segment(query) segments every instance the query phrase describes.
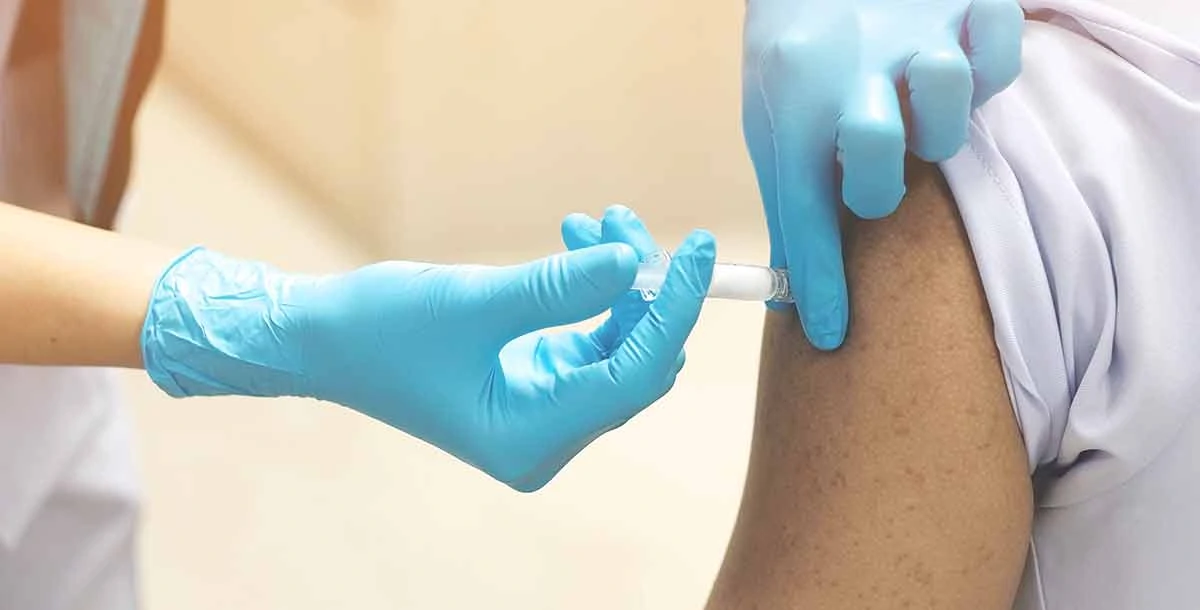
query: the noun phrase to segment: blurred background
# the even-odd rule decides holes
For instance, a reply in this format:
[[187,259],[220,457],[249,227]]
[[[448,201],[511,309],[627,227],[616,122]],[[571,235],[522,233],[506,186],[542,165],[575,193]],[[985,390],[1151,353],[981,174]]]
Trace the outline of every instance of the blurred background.
[[[164,63],[141,114],[131,197],[120,222],[123,231],[180,246],[201,242],[232,254],[269,260],[294,271],[338,270],[383,257],[459,262],[514,262],[558,251],[558,221],[572,210],[600,214],[608,203],[627,203],[641,214],[665,246],[699,225],[716,233],[723,260],[758,262],[767,260],[757,195],[738,126],[741,2],[726,0],[491,1],[339,0],[171,0]],[[536,609],[701,609],[734,521],[749,449],[762,307],[755,304],[710,303],[689,345],[689,362],[673,393],[620,430],[598,441],[538,495],[518,495],[420,442],[337,407],[299,400],[201,399],[178,402],[163,398],[139,373],[126,376],[145,488],[142,583],[148,609],[505,608]]]

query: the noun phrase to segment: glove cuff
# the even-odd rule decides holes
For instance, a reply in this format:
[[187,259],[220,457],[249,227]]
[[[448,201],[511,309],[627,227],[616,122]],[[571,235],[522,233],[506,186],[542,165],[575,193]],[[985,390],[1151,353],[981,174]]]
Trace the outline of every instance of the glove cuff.
[[145,370],[157,386],[172,397],[228,395],[267,396],[299,395],[298,380],[303,378],[300,356],[287,338],[293,334],[295,310],[287,305],[289,278],[270,266],[236,260],[200,247],[192,247],[169,264],[156,282],[141,333],[141,346]]

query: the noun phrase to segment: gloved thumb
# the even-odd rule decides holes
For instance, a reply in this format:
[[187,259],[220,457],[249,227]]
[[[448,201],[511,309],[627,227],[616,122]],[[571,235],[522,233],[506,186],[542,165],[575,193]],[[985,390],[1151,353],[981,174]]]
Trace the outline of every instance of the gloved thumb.
[[636,275],[639,260],[634,250],[624,243],[610,243],[559,254],[503,270],[502,288],[491,303],[510,321],[507,330],[511,338],[546,328],[579,322],[600,314],[614,305],[618,299],[630,290]]

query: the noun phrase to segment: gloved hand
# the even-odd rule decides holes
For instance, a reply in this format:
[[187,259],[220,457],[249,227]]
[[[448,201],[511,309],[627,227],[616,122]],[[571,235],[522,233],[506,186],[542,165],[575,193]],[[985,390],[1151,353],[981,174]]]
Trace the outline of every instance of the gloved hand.
[[[716,244],[708,233],[694,232],[677,249],[659,298],[649,307],[634,307],[630,290],[640,258],[628,244],[608,243],[513,267],[445,266],[407,262],[385,262],[327,278],[290,275],[261,264],[237,261],[203,249],[192,250],[170,266],[156,285],[143,331],[144,363],[151,378],[172,397],[229,394],[260,396],[294,395],[318,398],[348,406],[435,445],[520,491],[532,491],[544,485],[575,455],[601,434],[622,424],[668,391],[683,363],[682,349],[699,313],[711,276]],[[542,329],[585,320],[615,306],[612,317],[594,332],[547,332]]]
[[[841,197],[853,212],[866,220],[892,214],[904,194],[903,169],[906,141],[920,158],[938,162],[954,155],[966,139],[970,110],[1011,84],[1019,72],[1023,12],[1015,0],[748,0],[744,34],[743,127],[765,208],[772,248],[771,265],[789,268],[792,289],[807,336],[818,349],[834,349],[843,342],[849,318],[839,225],[838,161],[842,171]],[[907,97],[908,131],[900,97]]]

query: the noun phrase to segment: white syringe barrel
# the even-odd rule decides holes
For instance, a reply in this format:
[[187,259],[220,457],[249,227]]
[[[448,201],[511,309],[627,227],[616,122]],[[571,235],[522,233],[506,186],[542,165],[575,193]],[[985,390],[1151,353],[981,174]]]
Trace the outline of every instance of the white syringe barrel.
[[[712,298],[764,302],[790,302],[791,298],[786,271],[767,267],[747,265],[718,263],[714,267],[712,279],[707,297]],[[669,265],[668,261],[662,262],[644,263],[640,265],[633,289],[641,292],[649,300],[654,298],[665,279]]]

